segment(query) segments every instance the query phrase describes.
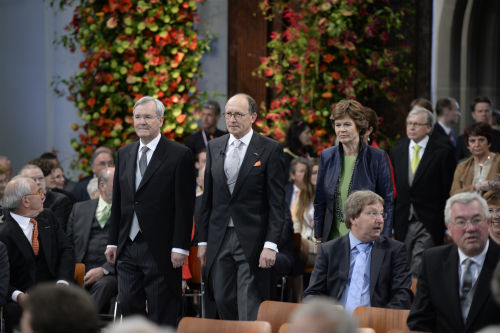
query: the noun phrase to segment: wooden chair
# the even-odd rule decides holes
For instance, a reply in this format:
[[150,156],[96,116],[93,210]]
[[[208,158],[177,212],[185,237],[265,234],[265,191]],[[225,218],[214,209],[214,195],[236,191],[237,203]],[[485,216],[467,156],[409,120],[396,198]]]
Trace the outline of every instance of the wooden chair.
[[377,332],[387,332],[391,330],[410,331],[406,323],[409,312],[409,310],[393,309],[359,306],[354,310],[353,315],[358,321],[360,327],[366,327],[373,328]]
[[413,295],[416,295],[417,287],[418,279],[416,278],[412,278],[412,281],[411,290],[413,293]]
[[202,277],[202,267],[201,262],[197,256],[198,246],[192,246],[190,249],[189,260],[188,258],[189,267],[192,277],[189,284],[190,290],[183,293],[183,296],[188,297],[197,297],[199,298],[201,318],[205,318],[205,294],[204,283]]
[[290,324],[289,323],[285,323],[281,325],[279,329],[278,333],[286,333],[290,330],[289,329]]
[[74,276],[74,280],[83,287],[84,285],[85,266],[83,263],[76,263],[75,266]]
[[270,323],[262,321],[242,321],[222,320],[201,318],[189,317],[183,317],[179,323],[177,330],[177,332],[186,333],[211,333],[221,332],[223,333],[228,332],[241,333],[245,332],[252,333],[271,333],[271,327]]
[[291,313],[302,304],[297,303],[293,303],[273,301],[263,301],[260,305],[258,312],[257,319],[259,321],[266,321],[270,323],[271,327],[271,332],[279,332],[281,326],[288,321]]

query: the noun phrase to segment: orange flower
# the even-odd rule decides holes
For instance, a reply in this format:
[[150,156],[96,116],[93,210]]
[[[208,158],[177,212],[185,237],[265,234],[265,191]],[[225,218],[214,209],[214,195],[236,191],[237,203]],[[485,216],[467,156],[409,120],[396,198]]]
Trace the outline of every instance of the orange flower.
[[91,107],[92,108],[94,107],[96,102],[95,98],[92,97],[87,100],[87,105]]
[[79,129],[79,126],[75,123],[72,124],[72,129],[75,131]]
[[136,62],[134,63],[132,68],[133,72],[139,72],[143,70],[144,68],[144,67],[140,62]]
[[109,73],[106,73],[104,77],[104,79],[103,77],[105,83],[109,83],[113,81],[114,80],[113,76]]
[[328,92],[324,92],[321,96],[323,98],[331,98],[333,97],[332,93],[327,91]]
[[180,115],[176,117],[177,122],[180,124],[181,124],[185,121],[186,117],[186,115],[184,114],[180,114]]
[[328,63],[332,62],[335,58],[335,56],[331,54],[328,54],[324,56],[323,57],[324,62]]
[[339,80],[340,78],[340,73],[336,72],[333,72],[330,74],[333,79],[335,80]]

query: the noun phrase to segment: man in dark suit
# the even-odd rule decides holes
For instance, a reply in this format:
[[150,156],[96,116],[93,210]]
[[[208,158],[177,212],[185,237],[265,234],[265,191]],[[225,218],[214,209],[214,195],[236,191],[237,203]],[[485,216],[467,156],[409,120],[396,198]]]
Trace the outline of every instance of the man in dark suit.
[[100,172],[108,167],[114,167],[114,153],[112,149],[106,146],[99,146],[95,151],[91,158],[90,163],[92,170],[92,174],[81,179],[78,182],[74,187],[72,192],[77,201],[83,201],[91,199],[87,190],[87,187],[91,179],[95,178]]
[[86,272],[84,278],[85,287],[89,292],[96,303],[100,313],[109,311],[109,303],[112,297],[117,295],[117,281],[115,271],[115,267],[106,261],[104,254],[107,243],[109,228],[108,220],[110,216],[111,210],[113,188],[114,168],[106,168],[98,176],[100,198],[76,203],[70,215],[68,225],[67,233],[69,238],[73,245],[76,262],[84,263]]
[[10,280],[8,293],[9,301],[5,307],[6,327],[10,332],[19,322],[22,304],[26,296],[26,291],[37,283],[45,281],[55,281],[66,284],[73,279],[74,267],[73,251],[71,244],[51,211],[43,208],[43,193],[31,178],[17,176],[7,184],[3,201],[4,207],[9,210],[6,214],[5,221],[0,226],[0,240],[6,245],[10,264]]
[[319,245],[317,257],[308,288],[304,292],[305,297],[316,295],[327,295],[339,301],[350,313],[358,306],[368,306],[406,309],[410,307],[412,299],[411,284],[411,278],[404,244],[381,235],[384,222],[383,199],[378,194],[365,190],[353,192],[347,199],[344,208],[344,220],[350,232],[344,236]]
[[208,142],[213,139],[221,136],[227,133],[222,131],[217,128],[217,123],[220,117],[221,112],[219,103],[214,100],[207,100],[202,104],[201,109],[201,126],[202,128],[198,131],[190,135],[185,141],[185,145],[191,149],[194,155],[197,155],[202,149],[206,149]]
[[500,306],[495,302],[490,290],[490,282],[495,268],[500,258],[500,246],[488,239],[488,229],[491,222],[490,215],[486,201],[476,193],[465,192],[457,194],[448,199],[445,210],[445,221],[453,243],[424,251],[421,271],[418,277],[417,292],[407,322],[410,329],[414,331],[453,332],[475,332],[486,326],[500,323]]
[[[485,96],[477,96],[472,102],[470,107],[472,119],[476,122],[481,122],[489,124],[491,127],[492,123],[492,112],[493,114],[492,102],[489,97]],[[457,160],[459,161],[464,159],[470,156],[470,152],[468,148],[468,144],[465,139],[465,134],[463,134],[458,138],[457,147]],[[500,153],[500,131],[496,130],[492,130],[491,134],[492,136],[490,151]]]
[[255,320],[260,302],[270,297],[271,268],[274,264],[285,215],[284,194],[283,185],[285,181],[284,166],[282,160],[282,147],[278,142],[260,135],[252,130],[252,125],[257,116],[257,105],[253,98],[244,94],[237,94],[228,100],[224,114],[229,134],[213,140],[208,143],[204,191],[202,203],[202,215],[198,225],[199,257],[206,266],[205,272],[210,278],[209,287],[213,292],[218,312],[222,319]]
[[108,247],[105,254],[109,263],[116,264],[120,307],[124,315],[145,314],[145,305],[147,299],[148,317],[156,323],[176,326],[181,302],[181,269],[189,253],[195,193],[194,162],[191,151],[186,147],[164,138],[161,133],[164,117],[164,105],[157,99],[146,96],[136,102],[133,112],[134,128],[140,140],[121,148],[118,152],[113,188],[113,194],[109,232]]
[[0,241],[0,267],[2,267],[0,270],[0,307],[6,303],[7,299],[7,295],[9,284],[9,274],[10,276],[9,263],[7,249],[4,243]]
[[453,127],[457,125],[461,115],[460,110],[459,104],[455,99],[449,97],[437,100],[436,106],[437,122],[434,124],[432,132],[430,136],[430,140],[438,140],[453,147],[454,152],[457,144],[457,137],[453,128]]
[[418,108],[411,111],[407,117],[406,124],[407,138],[401,139],[391,151],[390,156],[394,169],[395,181],[398,195],[395,201],[394,220],[395,239],[405,242],[411,266],[411,272],[414,277],[418,276],[422,253],[426,249],[443,243],[444,232],[443,209],[450,190],[456,163],[455,156],[450,145],[429,139],[433,121],[433,116],[431,112],[422,108]]
[[72,208],[72,201],[64,194],[51,191],[47,191],[45,178],[41,168],[33,164],[27,164],[20,170],[19,175],[30,178],[35,181],[39,189],[44,195],[44,199],[43,204],[44,208],[51,210],[56,217],[63,231],[65,231],[69,215]]

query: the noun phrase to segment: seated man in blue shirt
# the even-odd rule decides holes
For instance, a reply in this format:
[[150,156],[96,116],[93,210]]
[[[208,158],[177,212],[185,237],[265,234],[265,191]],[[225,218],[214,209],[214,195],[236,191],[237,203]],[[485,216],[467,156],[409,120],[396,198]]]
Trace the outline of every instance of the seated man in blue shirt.
[[364,190],[351,193],[344,204],[344,220],[350,232],[344,236],[319,245],[315,266],[311,276],[309,287],[304,291],[304,297],[312,295],[328,295],[340,302],[350,314],[358,306],[367,306],[391,308],[409,309],[412,301],[411,282],[411,277],[404,244],[381,235],[384,223],[383,198],[373,192]]

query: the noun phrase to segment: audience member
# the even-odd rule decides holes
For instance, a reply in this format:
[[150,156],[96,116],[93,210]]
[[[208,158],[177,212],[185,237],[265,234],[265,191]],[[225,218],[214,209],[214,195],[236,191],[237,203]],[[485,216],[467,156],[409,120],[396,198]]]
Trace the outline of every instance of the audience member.
[[277,247],[283,227],[285,211],[284,198],[284,190],[285,178],[282,147],[279,143],[252,130],[252,125],[257,117],[257,104],[253,98],[245,94],[237,94],[228,100],[224,115],[229,134],[210,141],[207,148],[207,161],[205,175],[205,185],[202,203],[202,216],[197,226],[199,246],[198,255],[204,264],[206,259],[206,271],[210,279],[208,285],[213,293],[220,318],[232,320],[255,320],[261,301],[270,298],[271,268],[275,262]]
[[432,113],[434,113],[433,106],[432,108],[432,104],[428,99],[421,97],[419,97],[411,101],[409,109],[409,111],[413,111],[411,110],[418,108],[423,108],[428,110]]
[[18,175],[31,178],[36,184],[38,186],[38,190],[42,192],[44,198],[43,203],[43,207],[52,211],[56,217],[63,231],[66,230],[67,221],[72,208],[72,203],[69,197],[63,194],[52,191],[47,191],[45,179],[43,172],[37,165],[31,164],[26,164],[20,171]]
[[474,332],[488,325],[500,323],[500,306],[494,302],[489,287],[493,271],[500,258],[500,246],[488,240],[488,228],[491,220],[486,201],[476,193],[465,192],[456,194],[448,199],[445,209],[445,221],[453,243],[430,249],[424,252],[420,273],[418,277],[417,293],[407,321],[409,328],[416,331],[443,332]]
[[399,140],[391,151],[390,156],[394,168],[396,185],[398,196],[395,201],[394,226],[395,238],[405,243],[410,260],[412,276],[418,275],[422,253],[425,249],[442,244],[444,235],[443,211],[452,181],[452,177],[456,164],[454,154],[450,145],[444,144],[437,141],[429,140],[429,135],[432,129],[433,121],[433,116],[430,111],[422,108],[411,110],[407,117],[406,124],[407,137]]
[[457,138],[456,134],[452,128],[458,124],[461,115],[459,103],[455,99],[449,97],[437,100],[436,106],[437,122],[434,124],[432,132],[430,136],[430,140],[438,140],[451,146],[455,153],[455,148],[457,144]]
[[[492,124],[492,102],[488,97],[484,96],[477,96],[473,101],[470,108],[473,120],[477,123],[485,123],[491,126]],[[465,158],[469,157],[471,153],[468,148],[468,143],[466,140],[465,133],[458,138],[457,147],[457,160],[460,161]],[[500,131],[492,130],[491,135],[492,137],[490,151],[500,153]]]
[[336,302],[328,298],[319,296],[317,297],[313,297],[295,310],[291,315],[289,319],[289,327],[287,332],[297,333],[308,332],[313,333],[358,332],[358,325],[355,319],[349,314]]
[[67,191],[66,192],[72,193],[77,183],[74,181],[68,178],[64,175],[64,171],[60,162],[58,159],[56,154],[51,152],[46,152],[41,154],[39,158],[43,160],[48,160],[52,162],[60,168],[60,173],[61,171],[64,182],[63,180],[63,188],[60,189]]
[[311,171],[311,182],[316,189],[317,182],[317,179],[319,167],[319,158],[318,158],[315,157],[310,159],[312,168]]
[[492,110],[492,123],[491,125],[494,130],[499,131],[500,131],[500,110],[496,109],[494,110]]
[[489,238],[498,244],[500,244],[500,191],[490,191],[482,195],[487,202],[489,211],[491,218],[489,229]]
[[23,313],[21,323],[21,332],[30,333],[65,333],[69,332],[94,333],[99,332],[99,319],[95,305],[92,300],[86,293],[76,286],[66,286],[43,283],[36,286],[31,290],[23,306]]
[[0,166],[0,201],[3,197],[3,196],[6,184],[8,183],[8,175],[7,170]]
[[88,182],[87,187],[87,191],[89,196],[91,200],[94,199],[98,199],[100,195],[99,190],[98,183],[98,179],[95,177]]
[[6,304],[9,285],[9,277],[10,273],[9,264],[9,260],[8,256],[7,249],[4,243],[0,241],[0,308]]
[[206,150],[207,149],[203,148],[199,150],[199,151],[195,156],[195,168],[197,171],[197,176],[196,174],[197,180],[196,193],[196,197],[202,195],[203,191],[203,183],[200,184],[198,178],[199,180],[201,173],[198,171],[202,169],[205,170],[206,160]]
[[7,181],[8,181],[12,178],[13,174],[13,171],[11,163],[7,156],[1,156],[0,154],[0,168],[3,168],[5,171],[7,175]]
[[[47,192],[51,191],[65,195],[70,201],[72,205],[76,200],[73,194],[65,190],[64,189],[64,179],[62,169],[56,161],[48,159],[36,158],[27,163],[38,166],[41,170],[45,178],[46,190]],[[50,197],[48,201],[52,200]]]
[[106,313],[109,309],[110,301],[117,293],[117,283],[114,265],[107,262],[104,253],[106,249],[109,227],[108,222],[111,212],[113,188],[114,168],[107,168],[98,174],[99,189],[100,197],[96,199],[76,203],[69,217],[67,232],[69,238],[72,243],[76,262],[85,264],[85,268],[84,285],[96,303],[100,313]]
[[52,280],[66,284],[73,279],[74,265],[73,250],[69,241],[51,210],[43,208],[43,192],[37,184],[30,178],[17,176],[7,184],[3,201],[3,206],[9,210],[6,214],[5,220],[0,229],[0,240],[6,245],[10,264],[10,278],[8,296],[10,300],[5,307],[6,329],[11,332],[18,324],[21,313],[20,307],[25,299],[27,290],[37,283]]
[[92,174],[79,180],[79,181],[75,186],[73,193],[77,200],[78,201],[83,201],[91,199],[87,190],[87,186],[90,180],[96,177],[103,170],[108,167],[114,167],[114,153],[112,149],[106,146],[99,146],[95,151],[90,160],[90,165],[92,170]]
[[202,104],[201,109],[201,129],[198,131],[190,135],[185,141],[185,145],[190,148],[193,153],[193,155],[197,155],[199,151],[206,148],[209,141],[213,139],[221,136],[227,133],[222,131],[217,128],[217,123],[220,117],[221,112],[219,103],[214,100],[207,100]]
[[368,123],[364,108],[359,102],[352,100],[341,100],[335,106],[330,118],[339,142],[337,146],[325,149],[321,152],[314,205],[314,225],[316,238],[324,242],[347,234],[349,231],[343,218],[342,210],[347,196],[354,191],[364,189],[374,191],[384,198],[384,209],[387,214],[387,218],[384,224],[383,235],[391,236],[391,223],[393,207],[393,187],[387,155],[384,151],[367,145],[363,142],[362,138],[368,127]]
[[105,254],[109,263],[116,264],[120,307],[124,315],[145,314],[146,301],[148,318],[159,324],[167,324],[173,326],[177,323],[181,302],[182,281],[181,270],[189,253],[195,194],[194,159],[190,150],[186,147],[165,138],[161,133],[164,117],[165,107],[158,99],[145,95],[135,103],[133,110],[134,128],[139,140],[120,148],[118,152],[114,181],[108,244]]
[[290,174],[289,170],[291,161],[295,158],[300,157],[304,157],[308,158],[312,156],[311,137],[312,137],[311,130],[309,124],[301,120],[295,120],[290,123],[285,141],[285,145],[283,157],[284,157],[285,169],[286,175]]
[[134,315],[123,319],[123,321],[117,322],[110,325],[103,329],[103,333],[174,333],[176,332],[173,328],[169,327],[163,327],[159,326],[143,317],[138,315]]
[[305,298],[312,295],[328,295],[341,303],[350,314],[358,306],[368,306],[388,308],[399,308],[406,309],[410,307],[412,299],[411,284],[411,278],[404,244],[381,234],[383,227],[385,215],[382,197],[371,191],[362,190],[354,192],[347,198],[343,211],[345,222],[350,231],[347,235],[319,245],[315,266],[311,276],[309,286],[304,293]]
[[499,189],[500,181],[499,177],[500,167],[500,154],[489,151],[491,145],[492,139],[491,135],[492,131],[491,126],[483,122],[479,122],[468,126],[464,132],[464,137],[468,144],[468,148],[472,156],[466,160],[459,163],[455,171],[452,186],[450,191],[450,195],[462,192],[469,192],[476,191],[482,193],[492,190]]

